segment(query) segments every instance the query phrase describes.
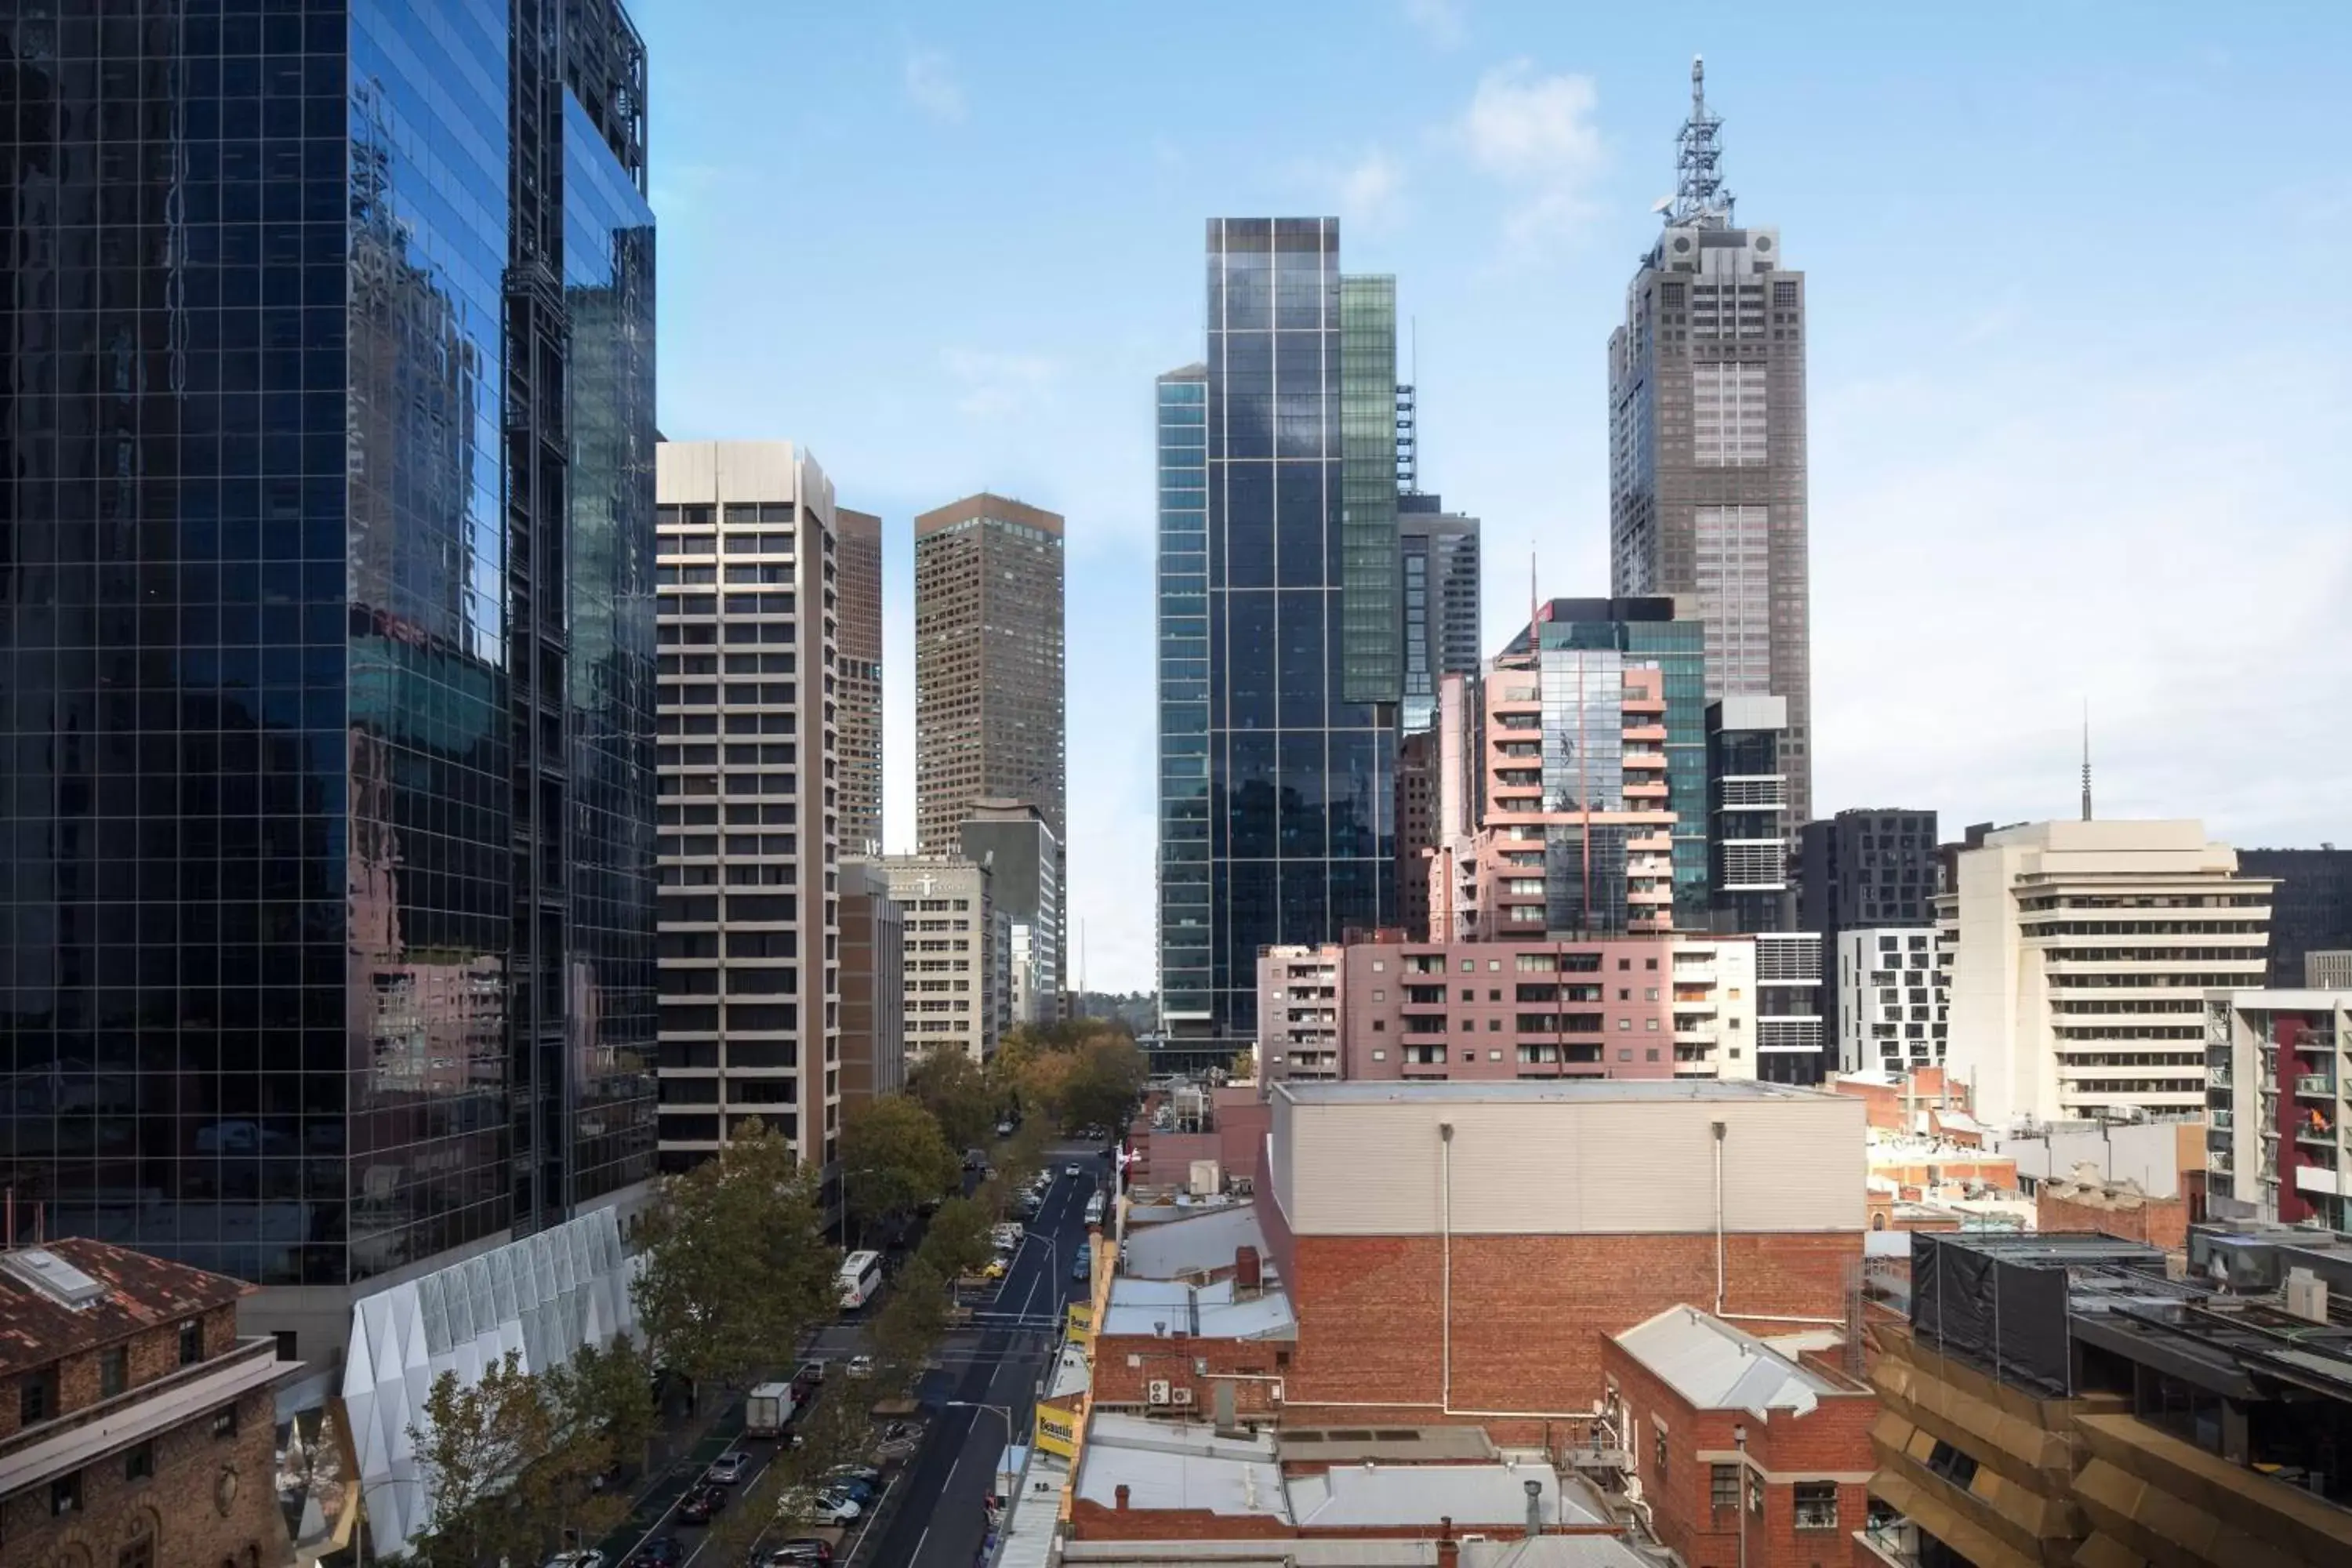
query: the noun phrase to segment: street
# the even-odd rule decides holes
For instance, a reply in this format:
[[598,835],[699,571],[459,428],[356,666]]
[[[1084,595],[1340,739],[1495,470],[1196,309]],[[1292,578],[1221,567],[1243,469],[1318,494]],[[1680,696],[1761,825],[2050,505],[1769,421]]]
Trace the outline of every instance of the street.
[[[1079,1289],[1069,1277],[1072,1262],[1086,1236],[1084,1206],[1101,1183],[1104,1168],[1099,1147],[1070,1144],[1052,1152],[1055,1181],[992,1303],[975,1314],[977,1328],[950,1335],[940,1352],[942,1367],[925,1379],[919,1396],[934,1414],[928,1440],[901,1481],[906,1496],[872,1556],[877,1568],[973,1568],[986,1534],[984,1504],[1010,1429],[1013,1441],[1027,1441],[1035,1387],[1058,1338],[1064,1306]],[[1085,1173],[1075,1180],[1060,1173],[1072,1162]]]

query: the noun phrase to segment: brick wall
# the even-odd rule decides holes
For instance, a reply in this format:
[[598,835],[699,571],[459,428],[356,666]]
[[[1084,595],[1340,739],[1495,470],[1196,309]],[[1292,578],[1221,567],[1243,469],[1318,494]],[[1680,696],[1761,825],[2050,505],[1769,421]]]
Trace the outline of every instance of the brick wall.
[[[1097,1335],[1095,1344],[1092,1397],[1095,1405],[1149,1406],[1149,1384],[1161,1380],[1192,1393],[1191,1415],[1204,1420],[1215,1411],[1216,1387],[1228,1384],[1234,1388],[1236,1414],[1243,1416],[1279,1415],[1267,1378],[1287,1379],[1292,1346],[1265,1341],[1212,1340],[1142,1335]],[[1196,1369],[1204,1361],[1209,1370],[1205,1374]]]
[[2116,1204],[2086,1203],[2055,1196],[2046,1183],[2037,1192],[2037,1226],[2043,1232],[2094,1233],[2141,1242],[2170,1251],[2186,1248],[2190,1206],[2186,1198],[2146,1198]]
[[[57,1401],[52,1415],[69,1415],[100,1399],[102,1352],[119,1344],[127,1347],[127,1384],[130,1390],[179,1370],[179,1319],[135,1332],[125,1339],[89,1345],[48,1363],[28,1367],[25,1373],[0,1382],[0,1440],[11,1436],[21,1428],[21,1385],[26,1378],[54,1373]],[[236,1337],[236,1305],[223,1304],[201,1312],[204,1357],[210,1359],[234,1348]]]
[[[1763,1511],[1746,1513],[1747,1568],[1823,1568],[1848,1561],[1847,1542],[1867,1514],[1867,1477],[1875,1466],[1869,1434],[1880,1410],[1876,1395],[1857,1385],[1850,1394],[1824,1395],[1814,1410],[1801,1415],[1785,1408],[1769,1413],[1695,1408],[1612,1340],[1603,1348],[1605,1375],[1614,1380],[1622,1408],[1633,1422],[1633,1462],[1660,1540],[1692,1568],[1739,1568],[1742,1516],[1738,1509],[1714,1507],[1714,1468],[1738,1462],[1737,1425],[1746,1428],[1746,1456],[1763,1489]],[[1800,1479],[1834,1483],[1837,1496],[1835,1529],[1797,1528],[1796,1485]],[[1662,1434],[1666,1462],[1658,1463]]]
[[247,1394],[237,1403],[233,1431],[215,1436],[213,1411],[154,1438],[152,1444],[153,1475],[132,1479],[124,1452],[94,1460],[81,1469],[81,1507],[61,1517],[51,1514],[49,1486],[38,1485],[0,1503],[0,1555],[11,1568],[113,1568],[121,1552],[144,1538],[151,1542],[153,1568],[282,1568],[293,1559],[274,1489],[274,1398],[265,1390]]
[[[1542,1415],[1589,1411],[1601,1396],[1602,1341],[1680,1301],[1711,1308],[1715,1298],[1715,1244],[1712,1235],[1457,1236],[1453,1242],[1453,1419],[1486,1424],[1501,1443],[1542,1440]],[[1301,1327],[1286,1392],[1286,1417],[1294,1425],[1328,1421],[1339,1412],[1314,1405],[1318,1399],[1370,1406],[1347,1412],[1348,1421],[1440,1421],[1443,1302],[1441,1237],[1277,1237],[1269,1224],[1269,1243],[1290,1253],[1285,1278]],[[1727,1238],[1727,1310],[1845,1320],[1847,1294],[1861,1268],[1861,1232],[1739,1236]],[[1480,1417],[1478,1412],[1534,1412],[1525,1422]]]

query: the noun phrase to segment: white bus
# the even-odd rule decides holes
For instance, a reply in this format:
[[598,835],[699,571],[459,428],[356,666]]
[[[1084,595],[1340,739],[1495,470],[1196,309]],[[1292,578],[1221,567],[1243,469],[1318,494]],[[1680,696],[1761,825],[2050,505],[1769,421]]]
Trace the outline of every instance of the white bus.
[[881,1254],[874,1250],[861,1250],[849,1253],[843,1261],[838,1278],[841,1308],[845,1310],[852,1310],[863,1307],[878,1289],[882,1280]]

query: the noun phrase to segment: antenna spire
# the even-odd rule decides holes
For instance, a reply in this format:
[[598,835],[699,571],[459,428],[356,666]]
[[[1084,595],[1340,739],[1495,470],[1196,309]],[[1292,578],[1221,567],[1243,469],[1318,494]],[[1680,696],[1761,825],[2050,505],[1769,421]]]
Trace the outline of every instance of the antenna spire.
[[1694,57],[1691,73],[1692,91],[1690,114],[1678,134],[1677,193],[1664,211],[1667,224],[1718,228],[1730,227],[1736,196],[1724,187],[1719,169],[1721,118],[1709,112],[1704,100],[1704,58]]
[[2081,805],[2082,820],[2088,822],[2093,819],[2092,768],[2087,702],[2085,698],[2083,713],[2083,746]]

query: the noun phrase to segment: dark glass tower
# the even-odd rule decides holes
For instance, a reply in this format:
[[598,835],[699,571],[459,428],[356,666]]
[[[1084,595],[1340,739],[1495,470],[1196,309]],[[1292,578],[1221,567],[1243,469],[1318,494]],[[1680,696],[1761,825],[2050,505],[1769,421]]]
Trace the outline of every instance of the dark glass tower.
[[[1210,984],[1206,1016],[1185,1030],[1239,1038],[1255,1035],[1255,959],[1262,945],[1336,940],[1345,929],[1393,923],[1395,706],[1401,663],[1396,586],[1393,289],[1386,279],[1341,279],[1337,219],[1211,219],[1207,240],[1206,473],[1206,712]],[[1162,474],[1169,468],[1168,401],[1181,382],[1162,381]],[[1163,658],[1179,598],[1163,575]],[[1361,496],[1368,511],[1350,512],[1349,498]]]
[[0,242],[13,260],[0,291],[0,423],[11,463],[0,487],[0,1162],[19,1202],[45,1205],[46,1223],[270,1284],[349,1286],[471,1243],[540,1227],[644,1178],[653,1156],[653,222],[644,196],[644,49],[611,0],[362,0],[301,6],[149,4],[10,7],[0,24]]

